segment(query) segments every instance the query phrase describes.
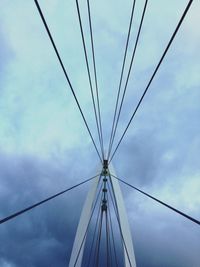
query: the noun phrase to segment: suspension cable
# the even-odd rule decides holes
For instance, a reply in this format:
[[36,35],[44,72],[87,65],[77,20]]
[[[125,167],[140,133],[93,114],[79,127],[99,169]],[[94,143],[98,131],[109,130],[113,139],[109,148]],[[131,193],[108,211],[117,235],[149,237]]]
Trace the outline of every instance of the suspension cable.
[[104,149],[103,134],[102,127],[101,112],[100,108],[99,93],[97,77],[96,63],[95,58],[94,40],[93,37],[92,21],[91,17],[90,4],[89,0],[87,0],[88,18],[89,20],[90,36],[92,51],[93,67],[94,71],[95,83],[96,92],[97,100],[97,106],[98,110],[99,124],[100,129],[101,139],[103,150],[103,159],[104,157]]
[[126,80],[124,89],[120,105],[118,115],[117,117],[115,126],[114,131],[112,138],[110,149],[110,150],[109,157],[112,149],[112,148],[116,133],[117,128],[118,126],[119,120],[121,113],[122,107],[124,100],[128,84],[129,79],[133,64],[137,47],[141,31],[144,19],[147,6],[148,0],[146,0],[145,3],[143,10],[141,19],[138,31],[134,48],[130,64],[127,77]]
[[95,264],[94,266],[98,267],[99,265],[99,260],[100,248],[101,240],[102,226],[103,216],[103,212],[101,209],[101,214],[100,218],[99,229],[97,243],[97,248],[96,253]]
[[107,248],[107,267],[112,266],[112,255],[111,251],[110,236],[109,222],[108,219],[108,211],[107,209],[105,213],[106,229],[106,242],[107,246],[106,244]]
[[115,107],[113,120],[111,133],[110,138],[109,145],[108,154],[107,158],[109,159],[110,154],[111,146],[113,135],[114,128],[116,117],[117,111],[119,100],[120,93],[121,91],[121,87],[122,81],[124,70],[127,54],[129,42],[131,29],[132,28],[132,24],[133,16],[135,8],[135,4],[136,0],[133,0],[131,15],[129,25],[127,38],[126,43],[124,55],[123,60],[121,72],[120,79],[119,83],[117,96],[116,103]]
[[110,223],[111,233],[112,242],[113,246],[114,256],[115,262],[115,266],[117,267],[119,266],[118,263],[116,249],[114,235],[113,227],[112,222],[110,209],[109,200],[108,198],[108,215]]
[[82,40],[83,47],[87,70],[89,82],[91,95],[92,99],[93,106],[95,118],[98,134],[101,150],[102,154],[102,158],[104,158],[103,153],[103,149],[101,137],[99,125],[98,120],[96,107],[95,102],[93,88],[91,79],[91,75],[90,70],[88,58],[86,46],[84,35],[82,23],[80,11],[78,0],[76,0],[76,4],[78,16],[79,23],[80,29]]
[[0,220],[0,224],[2,224],[12,219],[13,219],[18,216],[44,203],[57,197],[58,196],[63,194],[89,181],[95,178],[100,175],[95,175],[97,176],[94,176],[80,183],[73,186],[58,193],[45,199],[30,206],[13,214],[10,215]]
[[130,119],[127,126],[124,131],[113,153],[109,162],[111,162],[113,158],[127,131],[137,111],[151,84],[161,64],[169,49],[180,27],[193,1],[194,0],[190,0],[187,5],[177,25],[175,30],[172,35],[169,42],[166,47],[163,54],[158,63],[144,91],[142,96],[139,101]]
[[43,14],[39,4],[37,0],[34,0],[35,3],[40,16],[44,25],[48,35],[53,47],[56,54],[59,62],[63,71],[68,84],[70,88],[77,105],[80,112],[85,125],[89,134],[93,144],[101,162],[102,162],[101,156],[100,155],[93,137],[87,122],[80,105],[74,90],[72,85],[65,68],[60,56],[57,48],[54,41],[49,29],[49,28],[46,22]]
[[95,266],[96,262],[97,254],[97,250],[98,246],[99,236],[101,225],[101,215],[102,217],[101,203],[100,204],[100,215],[98,223],[97,235],[97,239],[96,240],[94,253],[93,264],[92,266]]
[[119,178],[111,174],[111,176],[120,181],[128,186],[145,195],[159,203],[174,211],[179,214],[193,222],[199,225],[200,225],[200,221],[188,215],[173,207],[158,199],[147,193],[146,193],[143,191],[130,184]]
[[102,194],[101,200],[99,205],[99,209],[98,211],[95,225],[94,232],[91,245],[90,247],[88,259],[87,263],[86,267],[87,266],[89,267],[90,265],[91,260],[92,256],[92,255],[94,244],[95,239],[98,225],[99,220],[100,216],[101,208],[101,204],[103,197],[103,191]]

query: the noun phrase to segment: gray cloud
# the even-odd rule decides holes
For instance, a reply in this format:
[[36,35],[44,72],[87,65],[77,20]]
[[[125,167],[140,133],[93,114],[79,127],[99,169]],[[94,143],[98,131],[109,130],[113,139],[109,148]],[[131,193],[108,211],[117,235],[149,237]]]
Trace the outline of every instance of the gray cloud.
[[[2,3],[0,9],[3,32],[0,30],[1,47],[0,52],[0,83],[1,87],[0,94],[0,214],[1,218],[74,184],[97,173],[98,160],[66,84],[33,3],[18,2]],[[196,1],[182,28],[156,77],[149,91],[113,161],[118,176],[191,215],[200,219],[199,180],[199,155],[200,141],[199,136],[200,125],[198,119],[200,115],[199,98],[200,69],[199,60],[199,30],[196,26],[199,16],[199,5]],[[76,189],[5,224],[0,226],[0,267],[20,267],[67,266],[82,206],[89,186],[85,185],[80,189]],[[198,267],[200,262],[199,250],[200,244],[200,236],[198,227],[125,186],[122,187],[135,246],[136,259],[139,267]],[[100,1],[92,5],[96,54],[105,142],[108,142],[110,132],[112,115],[119,77],[128,20],[127,12],[130,12],[130,3]],[[176,3],[172,0],[165,3],[150,2],[144,25],[134,68],[130,80],[124,107],[116,137],[117,142],[150,76],[187,1]],[[93,133],[96,131],[88,87],[80,36],[74,3],[51,1],[47,4],[41,3],[78,96]],[[83,19],[86,34],[89,38],[86,11],[82,2]],[[138,25],[139,14],[137,10],[135,24]],[[133,35],[137,34],[134,26]]]
[[[77,223],[86,192],[86,186],[83,186],[82,191],[74,189],[74,192],[69,192],[66,196],[62,196],[57,199],[23,215],[1,226],[1,240],[2,244],[0,253],[2,262],[8,262],[17,266],[54,266],[57,264],[60,266],[65,266],[70,254]],[[44,162],[36,158],[27,156],[18,157],[1,154],[1,192],[5,192],[0,197],[0,202],[3,203],[1,210],[1,218],[38,201],[74,184],[85,177],[80,177],[79,179],[67,180],[66,179],[74,176],[73,171],[69,169],[70,164],[63,168],[59,167],[59,172],[57,172],[57,167],[54,161]]]

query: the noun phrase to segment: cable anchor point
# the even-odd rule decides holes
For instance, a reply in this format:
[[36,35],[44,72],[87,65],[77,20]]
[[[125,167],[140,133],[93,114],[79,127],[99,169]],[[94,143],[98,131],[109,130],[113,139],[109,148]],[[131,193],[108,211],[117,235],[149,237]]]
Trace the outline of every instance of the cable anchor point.
[[104,176],[104,177],[109,175],[108,164],[108,160],[105,160],[104,158],[103,163],[102,176]]

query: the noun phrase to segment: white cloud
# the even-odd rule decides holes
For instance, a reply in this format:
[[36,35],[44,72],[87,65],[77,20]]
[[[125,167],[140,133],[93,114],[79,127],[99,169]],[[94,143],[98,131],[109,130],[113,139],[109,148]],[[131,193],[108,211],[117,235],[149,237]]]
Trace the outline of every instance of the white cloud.
[[[94,163],[95,153],[81,117],[46,33],[33,1],[24,1],[1,1],[0,8],[1,25],[8,52],[1,57],[2,65],[0,99],[0,148],[5,154],[23,156],[33,155],[38,158],[43,157],[48,161],[52,161],[64,170],[70,167],[72,178],[81,177],[83,170],[90,173]],[[116,161],[116,171],[122,174],[127,172],[136,184],[139,176],[146,191],[188,213],[199,217],[199,147],[200,143],[198,119],[200,115],[199,102],[200,97],[199,88],[200,79],[199,46],[200,38],[198,24],[200,5],[195,1],[158,73],[142,105],[121,146],[123,154],[117,154],[120,161]],[[116,1],[91,1],[91,8],[94,27],[94,37],[97,67],[105,142],[108,142],[122,61],[132,1]],[[188,1],[149,1],[133,71],[130,78],[126,99],[119,127],[122,131],[128,120],[170,37],[187,2]],[[95,123],[77,16],[75,1],[40,1],[45,16],[64,62],[70,78],[96,141],[98,140]],[[142,212],[165,218],[166,214],[147,202],[127,194],[130,205],[129,210],[131,217],[141,219]],[[130,58],[139,21],[144,1],[137,3],[128,57]],[[80,1],[84,25],[84,30],[91,64],[91,55],[87,16],[86,1]],[[44,180],[35,176],[36,181],[42,184],[42,189],[47,184],[50,192],[54,187],[46,175]],[[63,186],[66,181],[61,179],[58,185]],[[2,185],[0,191],[7,192]],[[138,208],[135,215],[134,204]],[[163,228],[161,221],[158,227]]]

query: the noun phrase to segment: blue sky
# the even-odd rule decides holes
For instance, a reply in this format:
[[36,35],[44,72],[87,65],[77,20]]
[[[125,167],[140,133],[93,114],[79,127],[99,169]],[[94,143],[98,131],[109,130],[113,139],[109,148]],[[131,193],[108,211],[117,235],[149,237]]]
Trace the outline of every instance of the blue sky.
[[[0,4],[0,194],[1,209],[0,218],[95,174],[99,162],[92,144],[41,21],[33,1],[9,1],[3,0]],[[198,219],[200,218],[200,167],[199,152],[200,148],[199,125],[200,109],[199,101],[200,69],[199,54],[200,40],[199,21],[200,3],[195,0],[147,94],[113,161],[118,176],[141,188]],[[0,265],[4,267],[33,266],[49,266],[59,261],[59,266],[64,266],[68,260],[81,208],[88,186],[82,188],[49,204],[4,225],[0,230],[4,245],[0,248]],[[136,260],[141,267],[162,266],[198,267],[200,263],[199,249],[200,245],[200,233],[198,227],[123,186],[125,202],[133,235],[136,253]],[[96,0],[91,2],[100,100],[105,144],[108,144],[125,44],[132,2],[119,0],[115,1]],[[149,1],[140,39],[116,138],[119,139],[186,5],[187,1],[156,1]],[[75,1],[39,1],[72,83],[96,141],[98,141],[77,15]],[[137,1],[125,74],[132,51],[144,1]],[[91,54],[86,7],[86,1],[80,1],[85,34],[91,64]],[[73,204],[77,212],[68,216],[69,202]],[[22,250],[26,256],[22,256]]]

